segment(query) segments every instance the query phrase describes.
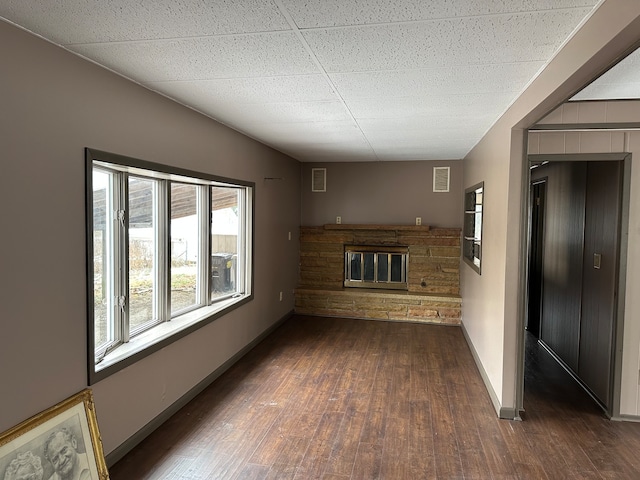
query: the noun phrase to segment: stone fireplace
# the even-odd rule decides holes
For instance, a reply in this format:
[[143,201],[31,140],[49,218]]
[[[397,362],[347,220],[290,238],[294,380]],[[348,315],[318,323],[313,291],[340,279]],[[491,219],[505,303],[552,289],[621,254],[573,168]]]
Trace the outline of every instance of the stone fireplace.
[[296,313],[313,315],[433,323],[460,324],[461,304],[459,285],[461,230],[408,225],[329,225],[300,228],[300,262],[299,283],[296,292]]

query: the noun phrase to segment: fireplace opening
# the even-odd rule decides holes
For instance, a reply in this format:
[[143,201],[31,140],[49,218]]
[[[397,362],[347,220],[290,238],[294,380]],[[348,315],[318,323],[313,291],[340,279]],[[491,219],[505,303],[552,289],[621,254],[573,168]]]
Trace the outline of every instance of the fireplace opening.
[[345,266],[344,287],[394,289],[407,290],[408,247],[354,246],[345,246]]

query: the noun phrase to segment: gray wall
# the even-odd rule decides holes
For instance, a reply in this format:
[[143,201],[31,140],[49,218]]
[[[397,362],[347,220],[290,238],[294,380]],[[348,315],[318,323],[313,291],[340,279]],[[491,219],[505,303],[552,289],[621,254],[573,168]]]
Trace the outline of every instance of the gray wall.
[[[336,216],[341,216],[343,224],[414,224],[416,217],[422,217],[422,224],[439,227],[462,227],[462,161],[416,161],[414,162],[374,162],[303,164],[302,171],[302,209],[301,224],[307,226],[316,226],[336,222]],[[433,167],[450,167],[450,193],[433,193]],[[327,192],[311,192],[311,168],[327,168]]]
[[[93,386],[97,415],[107,455],[236,353],[293,309],[298,257],[300,163],[192,111],[14,27],[0,21],[0,163],[1,232],[0,243],[0,432],[87,387],[86,296],[84,146],[198,171],[256,182],[255,237],[255,300]],[[265,181],[263,177],[283,177],[278,181]],[[284,300],[279,302],[279,291],[284,291]]]

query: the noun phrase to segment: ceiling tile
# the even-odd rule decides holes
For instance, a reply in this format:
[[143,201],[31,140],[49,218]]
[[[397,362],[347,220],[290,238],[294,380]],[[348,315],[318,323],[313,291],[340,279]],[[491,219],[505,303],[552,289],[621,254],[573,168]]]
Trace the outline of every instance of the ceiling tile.
[[[323,152],[334,154],[341,153],[341,154],[350,153],[355,153],[359,151],[363,152],[369,150],[372,155],[373,151],[370,146],[363,137],[347,141],[335,142],[320,142],[316,143],[308,141],[301,137],[300,137],[298,142],[292,141],[286,143],[280,144],[281,148],[286,149],[292,149],[310,154],[320,154]],[[295,136],[295,131],[293,135]]]
[[378,161],[380,160],[373,151],[366,151],[360,150],[351,152],[345,151],[306,151],[298,149],[291,151],[287,151],[286,149],[282,149],[281,151],[296,158],[301,158],[303,162],[329,163],[332,162],[367,162]]
[[357,124],[353,121],[337,121],[333,122],[299,122],[294,124],[288,123],[271,123],[251,124],[250,129],[253,134],[261,137],[279,141],[279,142],[286,143],[292,140],[297,142],[301,139],[306,139],[311,142],[318,143],[322,141],[334,142],[347,141],[354,138],[363,138],[363,134]]
[[546,61],[567,37],[584,16],[588,13],[590,9],[574,9],[569,10],[475,17],[469,17],[414,23],[311,30],[304,31],[303,35],[327,72],[349,72],[444,67],[472,64],[514,63],[524,61]]
[[480,120],[461,118],[444,118],[429,116],[418,116],[390,119],[363,119],[358,121],[359,126],[372,143],[380,140],[403,139],[432,138],[455,131],[460,138],[460,132],[464,130],[464,136],[468,135],[472,137],[481,136],[486,128],[486,123]]
[[306,161],[343,161],[354,158],[355,161],[376,160],[373,150],[361,131],[354,122],[309,122],[287,123],[265,123],[244,125],[245,131],[253,137],[273,146],[279,150],[289,154],[295,154],[296,158],[302,158]]
[[237,77],[253,77],[271,75],[285,75],[319,73],[317,67],[293,32],[241,35],[234,36],[189,38],[180,40],[78,45],[70,46],[71,50],[141,82],[180,80],[196,80]]
[[634,83],[613,83],[603,84],[605,83],[591,85],[573,97],[571,100],[601,100],[624,99],[640,99],[640,80]]
[[328,101],[338,99],[330,84],[324,76],[319,74],[313,75],[278,76],[266,77],[223,79],[195,81],[157,82],[148,82],[146,86],[187,103],[198,103],[202,101],[208,101],[210,105],[223,104],[231,102],[247,104],[273,102]]
[[250,128],[252,124],[270,123],[284,123],[288,124],[301,122],[322,121],[326,122],[330,121],[347,122],[351,117],[341,102],[294,102],[251,104],[250,106],[239,104],[232,104],[218,105],[211,109],[207,108],[207,104],[204,100],[201,105],[201,111],[223,122],[236,128]]
[[0,5],[0,15],[57,43],[66,44],[88,43],[151,39],[165,39],[238,33],[261,32],[290,29],[286,20],[272,0],[217,0],[213,1],[169,0],[138,1],[122,0],[96,1],[79,0],[47,1],[4,0]]
[[291,148],[295,147],[300,148],[307,144],[313,145],[334,144],[345,144],[358,145],[362,147],[369,145],[360,129],[349,129],[344,132],[323,136],[314,131],[309,134],[305,124],[295,123],[297,124],[286,124],[290,128],[285,132],[280,132],[273,130],[265,130],[260,127],[263,125],[251,125],[247,127],[256,138],[260,138],[271,143],[276,142],[283,147]]
[[479,94],[501,92],[520,92],[526,84],[543,66],[543,62],[517,62],[519,63],[480,65],[463,65],[456,67],[445,67],[424,69],[330,74],[330,77],[343,99],[430,95],[467,94]]
[[433,96],[429,95],[402,97],[374,97],[350,100],[347,103],[352,114],[357,120],[376,118],[382,119],[397,118],[409,118],[423,116],[434,116],[442,118],[452,118],[459,122],[463,117],[466,121],[471,118],[478,120],[493,122],[505,109],[504,105],[508,104],[517,94],[507,92],[506,93],[482,94],[470,95],[472,94],[459,95],[452,93],[445,95]]
[[373,161],[378,160],[375,153],[371,147],[362,136],[349,140],[334,142],[320,142],[316,143],[299,134],[294,126],[291,130],[290,134],[285,142],[280,141],[275,144],[277,149],[286,153],[293,153],[304,156],[307,161],[331,161],[333,162],[349,160],[356,158],[360,161]]
[[565,9],[575,7],[593,7],[598,0],[470,0],[462,1],[440,0],[362,0],[355,2],[346,2],[342,0],[307,0],[303,2],[296,0],[282,0],[282,3],[292,16],[299,28],[310,28],[412,21],[468,16],[523,12],[538,10]]
[[437,145],[431,144],[427,146],[423,145],[422,148],[415,148],[398,146],[382,149],[375,149],[376,156],[379,161],[414,161],[437,160],[461,160],[475,143],[475,142],[470,145],[457,144],[453,146],[447,145]]
[[601,76],[573,97],[572,100],[622,99],[635,99],[640,98],[640,50],[636,50],[620,62],[613,68]]

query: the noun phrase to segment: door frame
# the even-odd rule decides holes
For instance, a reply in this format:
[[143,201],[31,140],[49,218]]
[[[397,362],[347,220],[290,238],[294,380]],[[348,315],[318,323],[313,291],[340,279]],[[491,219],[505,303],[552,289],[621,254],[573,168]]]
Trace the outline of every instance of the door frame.
[[[531,164],[536,163],[558,161],[622,161],[623,172],[620,222],[617,289],[618,293],[614,322],[612,371],[611,400],[611,408],[605,412],[611,419],[620,419],[620,401],[622,381],[622,363],[624,328],[624,311],[626,287],[631,173],[632,155],[628,152],[612,153],[545,154],[524,154],[525,166],[522,178],[523,193],[521,197],[522,205],[522,212],[527,212],[522,227],[520,254],[522,268],[520,295],[520,313],[517,320],[517,354],[518,362],[516,374],[516,412],[524,412],[524,347],[528,312],[529,274],[530,224],[528,220],[531,209]],[[535,130],[535,126],[525,131],[524,137],[526,146],[529,131]],[[606,123],[597,130],[607,130]],[[571,125],[567,125],[566,131],[574,130]]]

